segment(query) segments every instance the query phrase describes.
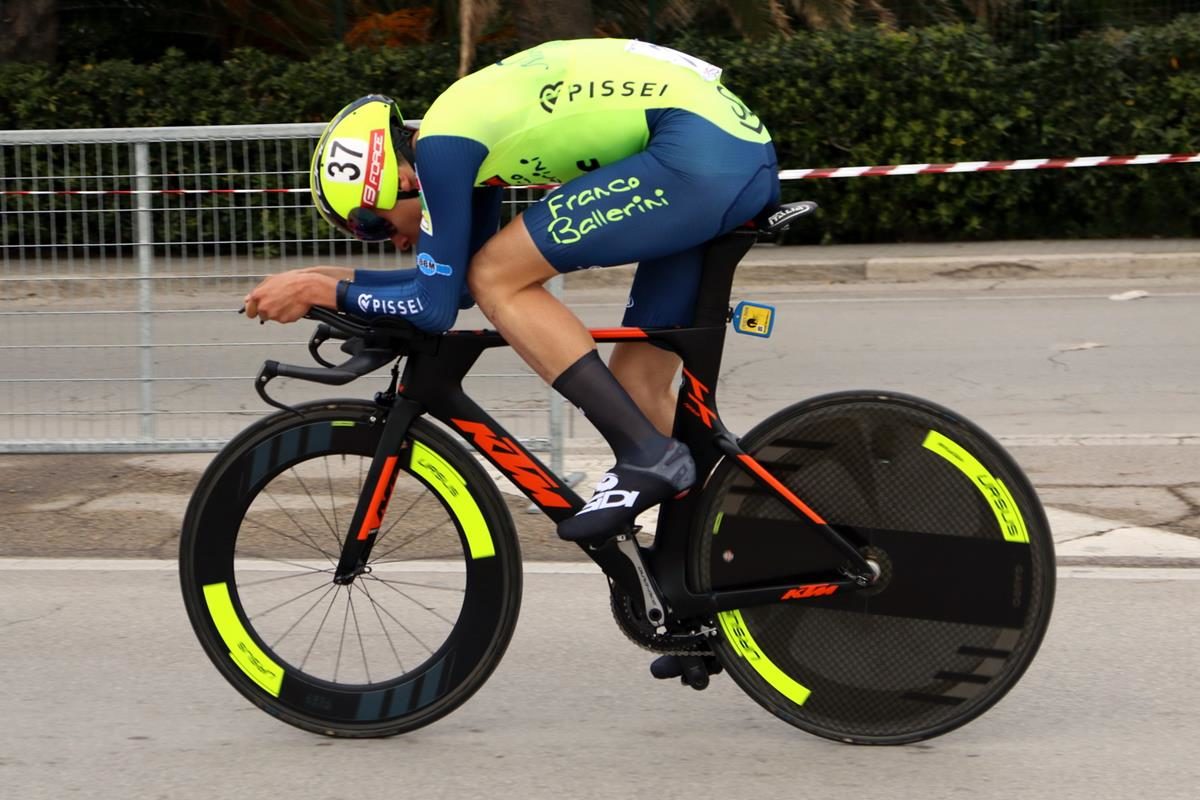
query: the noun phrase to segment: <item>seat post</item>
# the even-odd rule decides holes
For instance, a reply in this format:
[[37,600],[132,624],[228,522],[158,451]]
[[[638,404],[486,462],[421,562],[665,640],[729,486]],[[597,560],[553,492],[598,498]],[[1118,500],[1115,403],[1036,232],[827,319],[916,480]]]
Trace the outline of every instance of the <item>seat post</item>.
[[693,327],[708,327],[723,326],[727,321],[734,274],[737,265],[758,239],[755,231],[738,229],[712,240],[705,248],[702,264],[702,276],[699,289]]

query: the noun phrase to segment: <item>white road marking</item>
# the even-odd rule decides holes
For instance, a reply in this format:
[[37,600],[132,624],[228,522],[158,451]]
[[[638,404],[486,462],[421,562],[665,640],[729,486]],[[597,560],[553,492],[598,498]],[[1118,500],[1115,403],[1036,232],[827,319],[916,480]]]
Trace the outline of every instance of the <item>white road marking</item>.
[[[89,572],[177,572],[178,563],[168,560],[130,559],[10,558],[0,558],[0,572],[49,572],[66,571]],[[1058,575],[1062,578],[1132,580],[1200,580],[1200,569],[1188,568],[1159,568],[1084,566],[1058,567]],[[552,575],[600,575],[599,567],[589,562],[527,562],[523,565],[525,574]],[[461,570],[461,565],[453,562],[421,562],[396,566],[396,571],[413,572],[452,572]]]

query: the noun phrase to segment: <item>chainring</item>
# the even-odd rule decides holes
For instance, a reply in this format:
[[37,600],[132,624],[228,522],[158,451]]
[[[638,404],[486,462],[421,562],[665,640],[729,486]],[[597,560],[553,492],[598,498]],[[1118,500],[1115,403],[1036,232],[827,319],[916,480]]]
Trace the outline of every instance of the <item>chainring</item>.
[[660,654],[710,656],[715,655],[702,635],[694,633],[677,634],[669,633],[659,634],[654,627],[635,607],[629,594],[615,584],[610,583],[610,604],[614,619],[619,629],[633,642],[640,647]]

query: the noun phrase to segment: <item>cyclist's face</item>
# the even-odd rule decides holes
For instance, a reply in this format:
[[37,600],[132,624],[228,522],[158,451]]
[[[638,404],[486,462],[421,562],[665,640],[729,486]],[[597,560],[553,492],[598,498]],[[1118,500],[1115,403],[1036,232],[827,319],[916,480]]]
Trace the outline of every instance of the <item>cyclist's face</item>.
[[391,238],[392,243],[400,250],[407,250],[417,242],[420,233],[421,211],[421,198],[399,199],[393,208],[385,210],[376,210],[375,213],[387,219],[395,227],[396,232]]

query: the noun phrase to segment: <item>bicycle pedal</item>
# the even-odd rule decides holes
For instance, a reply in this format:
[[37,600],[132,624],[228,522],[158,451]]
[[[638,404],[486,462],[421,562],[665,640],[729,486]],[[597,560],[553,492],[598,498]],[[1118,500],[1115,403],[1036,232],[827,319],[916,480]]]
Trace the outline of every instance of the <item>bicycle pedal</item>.
[[722,672],[723,668],[719,661],[713,656],[689,655],[672,655],[660,656],[651,663],[650,670],[653,677],[662,680],[679,677],[682,684],[697,690],[704,690],[709,684],[709,677]]
[[686,666],[681,677],[681,682],[685,685],[691,686],[694,690],[701,691],[707,688],[709,684],[709,672],[705,665],[701,664],[690,664]]

